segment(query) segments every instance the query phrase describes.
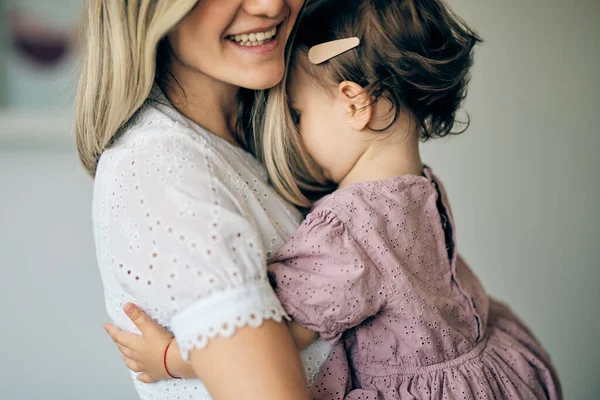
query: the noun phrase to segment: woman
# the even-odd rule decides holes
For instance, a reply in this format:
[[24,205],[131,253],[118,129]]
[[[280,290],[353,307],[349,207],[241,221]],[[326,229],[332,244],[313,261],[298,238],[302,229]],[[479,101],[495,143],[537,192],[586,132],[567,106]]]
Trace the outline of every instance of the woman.
[[[200,381],[168,381],[152,385],[135,384],[141,398],[207,399],[257,399],[308,399],[308,394],[296,348],[282,320],[285,314],[266,277],[266,258],[292,235],[302,217],[269,187],[262,166],[245,150],[252,146],[248,123],[252,112],[261,113],[251,91],[271,88],[284,77],[285,47],[304,1],[300,0],[141,0],[137,1],[89,0],[87,7],[87,45],[77,104],[77,142],[82,163],[95,178],[93,213],[97,254],[105,290],[107,311],[116,327],[132,332],[137,331],[121,307],[132,301],[175,334],[184,358],[189,360]],[[313,374],[330,349],[321,342],[304,356],[314,364],[306,369]]]

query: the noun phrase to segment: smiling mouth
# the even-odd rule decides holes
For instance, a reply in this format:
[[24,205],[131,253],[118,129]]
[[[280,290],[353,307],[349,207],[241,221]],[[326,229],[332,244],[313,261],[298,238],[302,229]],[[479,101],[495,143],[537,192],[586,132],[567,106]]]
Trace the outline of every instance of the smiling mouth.
[[276,26],[266,31],[260,32],[255,32],[247,34],[243,34],[233,35],[227,36],[227,39],[239,45],[248,47],[259,46],[270,42],[276,37],[279,27],[280,26]]

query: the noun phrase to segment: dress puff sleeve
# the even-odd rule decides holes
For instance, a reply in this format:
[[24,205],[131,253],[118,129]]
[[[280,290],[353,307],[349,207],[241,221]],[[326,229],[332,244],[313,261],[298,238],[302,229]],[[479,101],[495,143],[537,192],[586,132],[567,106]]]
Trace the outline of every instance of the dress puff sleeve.
[[335,343],[344,331],[358,325],[366,319],[376,314],[385,306],[386,298],[382,276],[344,224],[334,213],[327,210],[309,214],[292,239],[280,248],[268,268],[276,293],[289,315],[299,324],[320,334],[323,339]]

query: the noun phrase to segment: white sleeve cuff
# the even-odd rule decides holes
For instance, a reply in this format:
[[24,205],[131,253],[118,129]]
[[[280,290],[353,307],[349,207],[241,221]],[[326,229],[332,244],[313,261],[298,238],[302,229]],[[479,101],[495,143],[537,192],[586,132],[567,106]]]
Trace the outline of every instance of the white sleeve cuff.
[[207,298],[200,299],[178,313],[172,318],[171,325],[172,331],[180,347],[182,358],[189,363],[189,352],[194,349],[201,349],[207,346],[209,339],[219,336],[224,337],[230,337],[235,333],[236,329],[245,326],[258,327],[267,319],[280,321],[284,318],[288,318],[280,302],[267,280],[248,281],[244,286],[216,293]]

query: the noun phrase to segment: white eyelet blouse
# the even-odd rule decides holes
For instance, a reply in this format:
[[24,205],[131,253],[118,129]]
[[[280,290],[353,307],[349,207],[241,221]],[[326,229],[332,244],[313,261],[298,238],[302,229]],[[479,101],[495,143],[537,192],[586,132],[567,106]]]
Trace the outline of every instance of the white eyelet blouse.
[[[97,256],[103,282],[107,311],[115,326],[130,332],[138,331],[121,309],[126,302],[135,303],[174,334],[187,361],[190,349],[206,347],[209,339],[218,335],[230,337],[239,326],[260,326],[264,319],[282,320],[285,313],[267,280],[266,261],[295,231],[302,216],[277,195],[268,184],[264,169],[249,153],[206,131],[166,104],[150,103],[141,110],[136,121],[100,158],[94,186],[93,217]],[[148,385],[133,380],[142,399],[211,399],[199,380],[170,380]],[[332,347],[319,339],[301,354],[309,386]]]

